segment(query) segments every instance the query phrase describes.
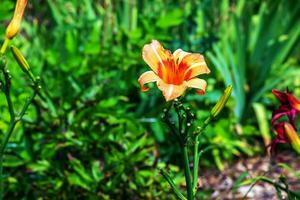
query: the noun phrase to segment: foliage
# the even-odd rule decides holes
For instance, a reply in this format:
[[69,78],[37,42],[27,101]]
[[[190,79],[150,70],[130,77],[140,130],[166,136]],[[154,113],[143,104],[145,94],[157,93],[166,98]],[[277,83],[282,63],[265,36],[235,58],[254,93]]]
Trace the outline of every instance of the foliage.
[[[67,198],[70,194],[74,192],[78,194],[75,198],[101,198],[105,199],[118,198],[122,198],[128,196],[135,196],[141,198],[152,198],[161,194],[161,188],[165,187],[154,169],[157,167],[157,157],[150,156],[156,151],[153,140],[144,131],[137,121],[124,113],[112,113],[111,111],[114,106],[120,102],[119,100],[109,99],[77,110],[70,114],[66,120],[65,130],[58,125],[60,119],[53,118],[53,124],[46,124],[43,118],[49,116],[45,113],[40,115],[41,119],[29,124],[24,124],[24,132],[18,134],[25,136],[20,141],[13,141],[19,143],[18,148],[11,146],[7,155],[5,162],[6,167],[17,169],[13,176],[8,176],[9,186],[14,192],[6,194],[17,198],[27,194],[29,198],[37,198],[45,195],[50,198],[54,198],[59,193],[62,198]],[[27,172],[25,178],[17,181],[16,177],[24,176],[24,171]],[[72,123],[73,120],[79,123]],[[30,185],[26,184],[28,182],[32,183]]]
[[[222,17],[219,28],[220,40],[213,48],[213,53],[208,54],[213,63],[216,67],[224,76],[225,83],[234,83],[234,93],[237,104],[235,112],[239,121],[245,121],[253,112],[249,112],[253,103],[261,99],[262,95],[278,85],[279,83],[292,80],[286,80],[287,76],[296,78],[300,71],[293,67],[297,64],[292,56],[295,52],[292,50],[299,43],[300,33],[300,22],[295,20],[298,16],[300,10],[300,6],[294,1],[285,2],[280,0],[272,1],[263,1],[261,4],[256,1],[246,1],[242,0],[237,2],[233,10],[229,1],[223,1],[219,8]],[[277,76],[282,73],[286,74],[284,76]]]

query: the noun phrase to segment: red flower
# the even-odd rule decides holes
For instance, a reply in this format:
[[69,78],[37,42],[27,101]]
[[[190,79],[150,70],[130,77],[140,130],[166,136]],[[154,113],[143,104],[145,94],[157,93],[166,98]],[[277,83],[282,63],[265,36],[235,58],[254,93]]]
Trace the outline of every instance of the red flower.
[[295,124],[295,120],[297,112],[300,112],[300,101],[287,91],[286,92],[282,92],[278,90],[273,89],[272,92],[281,103],[281,105],[278,109],[273,112],[272,119],[272,124],[274,125],[276,124],[278,119],[285,115],[289,118],[290,123],[292,124],[295,129],[297,129]]
[[271,144],[271,152],[275,152],[273,151],[275,150],[277,145],[279,144],[288,143],[288,140],[285,134],[284,126],[285,122],[280,122],[282,123],[276,123],[274,126],[275,132],[276,130],[276,135],[275,140],[274,138]]
[[289,123],[285,122],[278,122],[274,127],[277,134],[276,133],[276,138],[272,141],[271,146],[271,150],[273,153],[275,149],[277,145],[278,144],[283,143],[287,143],[291,144],[294,149],[300,154],[300,139],[296,131],[293,126]]
[[[282,92],[278,90],[273,89],[272,92],[281,103],[280,107],[276,110],[273,113],[272,120],[272,124],[275,130],[276,134],[276,138],[272,141],[271,146],[271,151],[274,152],[275,147],[276,149],[277,144],[284,143],[290,143],[295,150],[299,153],[300,153],[300,140],[298,135],[296,131],[297,129],[295,122],[296,115],[300,112],[300,101],[287,91],[286,92]],[[289,122],[287,122],[277,121],[283,116],[287,116],[289,120]]]

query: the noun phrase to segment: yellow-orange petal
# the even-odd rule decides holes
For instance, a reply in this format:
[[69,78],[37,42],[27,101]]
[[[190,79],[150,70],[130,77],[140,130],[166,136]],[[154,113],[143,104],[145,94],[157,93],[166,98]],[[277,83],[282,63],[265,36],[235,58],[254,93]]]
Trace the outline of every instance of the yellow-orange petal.
[[158,83],[157,84],[158,88],[162,91],[163,95],[164,96],[166,101],[174,100],[176,98],[180,96],[184,93],[187,88],[186,82],[182,83],[184,84],[178,85],[168,84],[163,81],[164,80],[160,80],[156,82]]
[[293,108],[297,110],[299,113],[300,111],[300,101],[290,93],[287,92],[286,94],[289,102]]
[[178,67],[182,60],[186,55],[191,54],[191,53],[183,51],[182,49],[177,49],[174,53],[173,51],[173,55],[174,61],[176,65],[176,67]]
[[166,62],[169,62],[171,53],[167,50],[165,50],[161,44],[156,40],[152,40],[152,42],[151,43],[144,46],[143,48],[142,55],[144,60],[150,67],[155,73],[158,73],[158,68],[160,65],[163,69],[167,68],[165,66]]
[[201,95],[205,94],[207,84],[205,80],[197,78],[194,78],[190,80],[186,82],[186,83],[188,87],[197,89],[197,93]]
[[290,124],[286,122],[284,123],[284,127],[286,135],[290,142],[293,148],[300,154],[300,139],[296,131],[291,124]]
[[160,80],[160,78],[152,71],[148,71],[144,73],[139,77],[138,81],[142,91],[145,92],[149,90],[149,88],[146,88],[144,85],[148,83],[153,82]]
[[201,74],[206,74],[210,73],[210,72],[209,68],[208,68],[203,56],[200,54],[193,53],[185,56],[183,58],[180,65],[187,67],[184,73],[184,80],[188,80],[197,76]]

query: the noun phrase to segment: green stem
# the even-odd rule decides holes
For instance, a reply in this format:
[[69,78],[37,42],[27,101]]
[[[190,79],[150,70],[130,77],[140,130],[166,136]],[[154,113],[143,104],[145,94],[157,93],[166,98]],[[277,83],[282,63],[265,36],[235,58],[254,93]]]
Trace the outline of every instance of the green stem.
[[192,185],[191,174],[189,165],[188,150],[186,145],[181,145],[181,149],[183,157],[184,165],[185,177],[187,189],[187,198],[188,200],[192,200],[194,199],[193,196],[192,187],[193,187]]
[[199,161],[199,136],[198,134],[195,138],[194,152],[193,169],[193,197],[195,197],[197,190],[198,181]]
[[194,152],[193,169],[193,180],[192,191],[193,197],[194,199],[197,191],[198,178],[199,172],[199,161],[200,157],[199,150],[199,135],[203,132],[210,122],[211,122],[212,118],[210,115],[204,122],[202,126],[194,133],[195,139]]
[[4,152],[6,145],[7,144],[10,137],[12,133],[17,122],[15,120],[11,122],[10,123],[9,127],[5,135],[5,138],[2,144],[0,154],[0,199],[2,200],[3,196],[3,187],[4,189],[3,184],[3,160]]
[[297,193],[286,188],[270,179],[266,177],[259,177],[258,180],[265,181],[263,182],[269,183],[278,188],[284,191],[288,194],[292,194],[294,196],[300,199],[300,194]]
[[[11,83],[10,80],[10,76],[9,72],[5,66],[2,66],[2,71],[4,75],[5,81],[4,92],[6,99],[10,116],[10,122],[9,127],[6,132],[2,144],[0,151],[0,199],[2,200],[3,196],[3,156],[6,145],[11,135],[16,124],[15,114],[13,105],[10,93],[10,87]],[[1,52],[2,54],[2,50],[6,51],[5,50],[3,47],[5,43],[5,41],[3,45],[2,44]]]
[[195,131],[194,134],[195,136],[199,136],[205,129],[211,121],[213,119],[212,116],[209,116],[204,122],[202,126]]
[[[16,118],[15,115],[14,110],[10,95],[9,88],[7,86],[5,90],[9,89],[7,90],[9,91],[5,91],[6,100],[7,100],[8,105],[11,119],[10,120],[9,128],[7,129],[0,151],[0,200],[2,200],[3,196],[3,187],[4,189],[3,180],[3,158],[5,149],[10,138],[17,123],[22,119],[26,112],[30,104],[31,104],[37,93],[37,91],[36,90],[33,94],[27,101],[23,107],[19,115]],[[8,83],[7,81],[6,84]]]
[[1,47],[0,52],[0,54],[4,54],[7,48],[10,41],[8,38],[5,38],[5,40]]
[[175,137],[178,143],[178,144],[182,144],[180,135],[180,131],[177,131],[174,125],[175,124],[172,124],[169,118],[169,114],[171,107],[172,109],[173,103],[173,101],[167,108],[165,112],[164,110],[164,115],[163,119],[166,124],[167,124],[171,131],[171,132]]
[[11,122],[15,120],[15,114],[13,104],[11,99],[10,90],[11,83],[10,79],[11,79],[8,69],[5,67],[3,70],[3,72],[5,80],[5,87],[4,91],[6,99],[8,106],[8,108],[10,116],[10,120]]

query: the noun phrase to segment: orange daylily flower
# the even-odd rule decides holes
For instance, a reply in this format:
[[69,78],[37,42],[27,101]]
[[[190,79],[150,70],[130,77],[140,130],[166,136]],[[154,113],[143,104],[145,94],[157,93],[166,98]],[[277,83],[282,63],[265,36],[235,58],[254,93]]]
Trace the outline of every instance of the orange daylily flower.
[[18,33],[22,18],[28,0],[17,0],[17,1],[13,18],[9,24],[6,30],[6,38],[11,39],[17,35],[17,33]]
[[192,53],[186,52],[181,49],[177,49],[173,54],[168,50],[165,50],[161,44],[157,40],[153,40],[151,43],[144,46],[142,55],[144,60],[149,66],[152,70],[144,73],[139,77],[138,81],[143,92],[150,90],[143,85],[152,82],[156,82],[158,87],[162,92],[166,100],[169,101],[181,96],[188,87],[197,89],[197,93],[201,95],[205,93],[207,82],[204,80],[195,77],[201,74],[206,74],[210,73],[203,56],[197,53]]

